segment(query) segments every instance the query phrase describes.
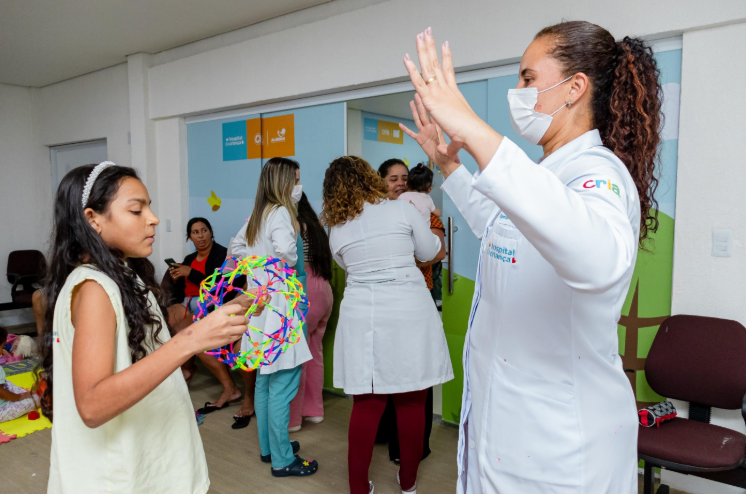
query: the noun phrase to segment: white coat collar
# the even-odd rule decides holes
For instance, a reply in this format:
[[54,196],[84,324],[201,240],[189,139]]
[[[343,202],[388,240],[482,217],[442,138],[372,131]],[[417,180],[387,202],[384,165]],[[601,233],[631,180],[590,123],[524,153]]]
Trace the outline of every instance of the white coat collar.
[[556,164],[562,162],[567,157],[580,151],[603,145],[598,129],[594,129],[585,133],[573,140],[569,142],[545,158],[538,161],[538,163],[545,167],[550,168]]

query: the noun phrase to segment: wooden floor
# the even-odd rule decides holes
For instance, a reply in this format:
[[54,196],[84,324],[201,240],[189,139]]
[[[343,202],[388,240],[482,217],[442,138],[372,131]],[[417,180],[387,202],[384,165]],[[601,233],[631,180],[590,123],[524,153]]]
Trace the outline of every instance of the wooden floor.
[[[257,433],[254,421],[246,428],[238,431],[231,429],[232,416],[239,408],[235,405],[206,416],[203,425],[199,427],[206,454],[211,482],[210,494],[261,493],[286,494],[328,494],[349,492],[347,474],[347,431],[352,405],[350,400],[333,395],[325,395],[325,421],[319,425],[304,422],[302,430],[289,436],[301,443],[301,456],[319,461],[319,471],[310,478],[277,479],[271,476],[269,464],[260,463]],[[46,494],[52,430],[44,430],[0,446],[0,491],[4,494]],[[456,490],[456,452],[458,433],[457,428],[442,424],[434,424],[431,439],[432,454],[421,464],[418,479],[418,492],[426,494],[454,494]],[[370,470],[370,479],[374,482],[377,494],[398,494],[396,475],[398,467],[389,461],[386,446],[376,446]],[[216,380],[202,368],[190,388],[195,409],[218,396],[220,388]]]

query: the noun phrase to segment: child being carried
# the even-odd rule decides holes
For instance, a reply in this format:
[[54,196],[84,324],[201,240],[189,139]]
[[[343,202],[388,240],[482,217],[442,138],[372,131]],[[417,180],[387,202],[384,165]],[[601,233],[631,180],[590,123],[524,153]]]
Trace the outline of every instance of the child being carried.
[[442,213],[440,209],[435,207],[433,200],[428,194],[432,191],[433,172],[421,163],[409,171],[407,182],[407,192],[402,193],[398,199],[411,202],[422,215],[425,220],[430,224],[430,214],[440,217]]

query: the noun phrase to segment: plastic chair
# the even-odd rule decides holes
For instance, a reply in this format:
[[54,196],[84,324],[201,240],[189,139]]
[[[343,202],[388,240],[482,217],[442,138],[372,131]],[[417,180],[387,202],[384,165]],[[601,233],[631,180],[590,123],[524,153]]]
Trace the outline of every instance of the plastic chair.
[[[640,426],[638,438],[638,457],[644,461],[644,494],[654,494],[654,468],[659,467],[680,473],[692,475],[739,487],[746,487],[746,435],[730,429],[710,424],[711,407],[731,410],[740,409],[746,423],[746,327],[735,321],[697,316],[677,315],[667,319],[661,324],[646,360],[645,375],[652,389],[663,396],[689,402],[689,419],[676,418],[651,428]],[[662,484],[656,493],[665,494],[669,493],[669,487]]]

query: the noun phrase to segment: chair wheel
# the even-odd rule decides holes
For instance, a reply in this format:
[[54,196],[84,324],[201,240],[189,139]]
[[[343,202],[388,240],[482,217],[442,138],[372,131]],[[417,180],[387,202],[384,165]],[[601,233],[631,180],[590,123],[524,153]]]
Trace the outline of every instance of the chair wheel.
[[670,489],[669,486],[661,484],[656,492],[656,494],[668,494],[670,493]]

